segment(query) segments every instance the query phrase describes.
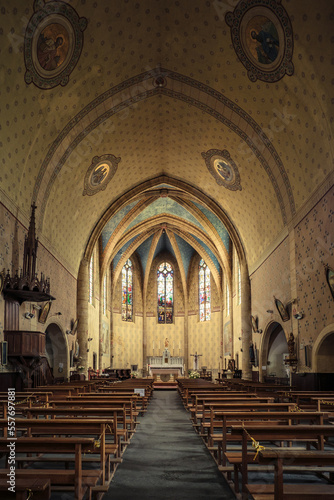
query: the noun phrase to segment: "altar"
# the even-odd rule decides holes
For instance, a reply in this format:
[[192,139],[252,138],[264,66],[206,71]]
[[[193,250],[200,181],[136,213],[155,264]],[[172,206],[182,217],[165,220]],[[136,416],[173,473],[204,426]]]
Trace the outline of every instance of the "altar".
[[149,356],[147,359],[148,369],[149,375],[153,377],[155,381],[168,382],[173,382],[176,378],[180,376],[184,376],[184,358],[179,356],[171,356],[170,351],[166,347],[161,356]]

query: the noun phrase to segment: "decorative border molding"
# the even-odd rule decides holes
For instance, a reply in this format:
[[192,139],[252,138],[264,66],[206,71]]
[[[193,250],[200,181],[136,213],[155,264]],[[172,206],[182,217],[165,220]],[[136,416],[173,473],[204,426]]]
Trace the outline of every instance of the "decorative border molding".
[[[35,0],[34,5],[34,13],[28,23],[25,34],[24,47],[24,55],[26,68],[25,81],[28,84],[33,83],[38,87],[44,89],[50,89],[60,85],[65,86],[69,80],[69,76],[78,62],[83,46],[83,32],[86,28],[87,24],[87,18],[80,18],[74,9],[69,5],[61,1],[44,3],[44,0]],[[49,53],[49,64],[54,63],[55,67],[46,69],[46,65],[42,66],[40,57],[38,57],[38,50],[41,38],[44,38],[43,31],[52,25],[59,26],[60,31],[63,35],[60,37],[63,45],[66,41],[66,50],[63,54],[64,58],[59,66],[57,66],[56,57],[59,57],[57,50],[58,45],[54,45],[55,41],[51,38],[45,39],[54,46],[46,47],[41,53],[46,57]]]
[[[291,22],[287,13],[281,4],[281,0],[242,0],[238,4],[233,12],[228,12],[225,17],[225,21],[231,30],[231,38],[233,46],[238,57],[247,70],[249,79],[254,82],[258,79],[267,82],[275,82],[281,79],[286,74],[290,76],[294,74],[294,67],[292,62],[293,48],[293,34]],[[272,37],[277,43],[270,43],[270,34],[263,30],[258,33],[252,31],[258,38],[250,36],[249,30],[252,22],[254,19],[268,19],[268,24],[272,25],[278,36],[278,40]],[[250,38],[256,39],[259,43],[258,48],[263,47],[265,56],[269,54],[266,63],[256,59],[250,48]]]

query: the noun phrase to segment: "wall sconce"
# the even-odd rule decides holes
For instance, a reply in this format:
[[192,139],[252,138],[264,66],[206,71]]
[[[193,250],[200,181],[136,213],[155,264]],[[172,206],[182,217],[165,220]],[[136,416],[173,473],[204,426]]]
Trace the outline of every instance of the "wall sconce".
[[25,313],[24,317],[27,319],[31,319],[35,317],[35,316],[32,312],[29,312]]
[[49,319],[54,316],[59,316],[63,314],[61,312],[57,312],[55,313],[50,316],[49,315]]
[[93,340],[93,338],[88,338],[87,341],[89,342]]

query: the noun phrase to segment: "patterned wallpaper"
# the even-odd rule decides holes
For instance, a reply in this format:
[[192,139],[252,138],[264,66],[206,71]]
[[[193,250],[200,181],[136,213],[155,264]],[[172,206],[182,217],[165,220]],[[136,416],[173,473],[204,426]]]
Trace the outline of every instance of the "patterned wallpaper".
[[[331,188],[322,198],[297,224],[294,230],[295,246],[294,254],[290,256],[289,247],[289,237],[286,238],[251,276],[252,304],[252,314],[259,317],[259,326],[264,332],[267,325],[274,320],[281,324],[286,332],[292,331],[293,319],[283,323],[277,312],[273,299],[273,294],[285,304],[292,299],[297,298],[297,304],[292,304],[292,308],[304,315],[294,328],[294,335],[298,334],[297,348],[303,349],[303,346],[312,346],[324,328],[334,323],[334,314],[333,299],[326,281],[324,263],[334,268],[334,245],[333,241],[334,227],[334,188]],[[290,257],[295,261],[296,293],[298,297],[291,297]],[[305,365],[305,355],[300,355],[300,371],[310,371]],[[262,337],[258,334],[252,334],[259,347]],[[272,310],[273,315],[265,311]],[[294,237],[291,233],[290,238]]]
[[299,302],[299,309],[304,315],[304,319],[299,322],[301,339],[308,345],[310,338],[314,341],[324,327],[334,323],[334,301],[325,278],[325,272],[323,263],[334,269],[334,188],[332,188],[322,199],[300,222],[295,229],[295,236],[296,244],[295,249],[297,286]]
[[266,313],[267,310],[273,310],[275,315],[277,312],[273,297],[274,296],[280,300],[285,304],[291,299],[290,280],[290,266],[289,245],[288,238],[285,238],[281,244],[273,251],[256,271],[250,276],[251,284],[251,310],[253,316],[258,316],[259,320],[259,328],[264,331],[264,322],[269,321],[271,317],[270,313]]

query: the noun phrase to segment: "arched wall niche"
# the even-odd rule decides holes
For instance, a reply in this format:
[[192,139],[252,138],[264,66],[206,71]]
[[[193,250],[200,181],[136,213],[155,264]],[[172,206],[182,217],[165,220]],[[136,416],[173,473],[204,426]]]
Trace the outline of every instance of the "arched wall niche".
[[[259,371],[260,381],[264,382],[264,377],[269,376],[276,371],[276,376],[280,378],[284,378],[288,375],[283,363],[283,354],[288,353],[288,347],[287,342],[288,334],[284,329],[278,318],[270,322],[265,329],[260,347],[259,364]],[[278,362],[278,358],[280,355],[280,362]],[[279,368],[278,373],[276,368]],[[268,366],[268,360],[270,364]]]
[[48,325],[45,332],[46,338],[46,355],[48,359],[50,366],[53,371],[53,375],[55,378],[60,377],[68,378],[70,365],[69,358],[69,350],[67,344],[67,340],[64,333],[61,328],[57,323],[53,322]]
[[312,371],[319,373],[334,373],[334,323],[326,326],[321,332],[317,338],[313,346],[312,353]]

